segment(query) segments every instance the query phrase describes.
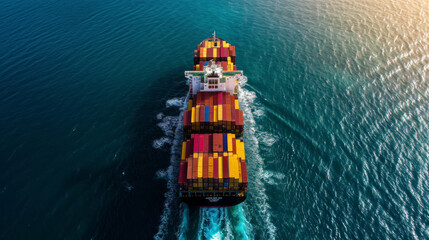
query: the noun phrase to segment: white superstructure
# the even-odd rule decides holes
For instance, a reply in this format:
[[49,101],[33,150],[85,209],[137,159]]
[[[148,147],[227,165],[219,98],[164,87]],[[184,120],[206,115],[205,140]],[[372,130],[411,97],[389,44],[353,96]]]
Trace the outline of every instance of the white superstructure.
[[231,94],[237,94],[238,90],[238,80],[242,75],[242,73],[233,75],[227,74],[230,76],[224,76],[223,69],[221,65],[216,64],[211,60],[209,66],[204,66],[204,71],[194,73],[189,71],[185,72],[185,76],[190,80],[190,88],[191,92],[195,95],[198,91],[207,92],[228,92]]

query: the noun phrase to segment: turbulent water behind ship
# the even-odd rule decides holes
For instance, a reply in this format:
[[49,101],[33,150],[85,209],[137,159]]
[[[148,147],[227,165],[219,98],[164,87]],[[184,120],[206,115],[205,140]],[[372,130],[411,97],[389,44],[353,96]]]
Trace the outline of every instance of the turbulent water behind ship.
[[[426,0],[406,1],[393,0],[321,1],[197,1],[37,1],[2,1],[0,11],[0,239],[307,239],[429,239],[429,169],[429,4]],[[240,105],[245,114],[245,139],[249,179],[249,196],[245,203],[228,209],[190,208],[179,202],[176,196],[177,163],[182,134],[181,119],[187,96],[187,86],[182,72],[192,68],[192,52],[200,41],[208,37],[213,31],[237,47],[237,68],[244,70],[249,80],[241,83]]]

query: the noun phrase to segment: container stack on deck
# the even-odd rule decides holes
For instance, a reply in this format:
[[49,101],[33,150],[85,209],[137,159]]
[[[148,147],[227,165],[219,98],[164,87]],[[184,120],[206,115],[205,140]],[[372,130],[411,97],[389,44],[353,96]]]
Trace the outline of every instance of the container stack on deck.
[[199,46],[198,44],[198,49],[194,51],[194,62],[193,71],[202,71],[204,66],[209,64],[210,59],[217,63],[215,64],[221,65],[224,71],[236,71],[237,69],[235,65],[235,60],[236,56],[235,47],[223,40],[216,41],[212,41],[204,40]]
[[185,110],[184,117],[184,134],[199,133],[229,133],[242,134],[243,130],[243,111],[239,109],[239,103],[235,96],[231,95],[227,92],[198,92],[193,99],[190,99],[188,103],[188,110]]
[[180,191],[247,191],[247,170],[245,160],[244,144],[240,139],[236,139],[234,134],[221,134],[215,133],[213,134],[192,134],[190,139],[183,142],[179,176],[179,183]]

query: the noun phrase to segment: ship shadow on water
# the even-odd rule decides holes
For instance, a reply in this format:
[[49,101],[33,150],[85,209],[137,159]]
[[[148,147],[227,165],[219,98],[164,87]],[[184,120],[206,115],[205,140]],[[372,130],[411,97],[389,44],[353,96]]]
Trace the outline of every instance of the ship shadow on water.
[[[90,239],[152,239],[158,231],[164,207],[165,198],[164,194],[168,191],[167,185],[168,177],[158,172],[169,168],[171,155],[171,145],[166,144],[160,149],[153,148],[153,141],[162,137],[162,131],[157,125],[160,121],[156,117],[160,113],[170,116],[178,116],[181,111],[177,108],[166,108],[166,100],[176,97],[184,97],[186,93],[185,79],[182,74],[183,66],[178,66],[177,69],[172,69],[168,75],[161,76],[149,87],[138,101],[139,109],[134,113],[135,117],[131,126],[131,138],[128,142],[130,148],[120,162],[115,160],[109,168],[99,172],[99,176],[104,182],[100,184],[104,192],[101,196],[106,196],[102,200],[103,207],[94,221],[93,227],[89,228],[85,235]],[[177,211],[178,207],[178,199],[174,199],[170,207]]]

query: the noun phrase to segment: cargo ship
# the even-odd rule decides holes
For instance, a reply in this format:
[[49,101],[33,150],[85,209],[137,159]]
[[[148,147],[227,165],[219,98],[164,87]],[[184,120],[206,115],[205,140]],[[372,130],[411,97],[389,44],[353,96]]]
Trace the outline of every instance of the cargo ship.
[[194,63],[192,71],[185,71],[185,76],[189,81],[189,97],[183,120],[184,138],[182,148],[178,183],[179,191],[179,198],[188,205],[206,207],[225,207],[237,205],[245,200],[247,196],[247,170],[243,137],[243,130],[244,126],[243,113],[239,106],[238,96],[239,92],[239,81],[244,78],[243,71],[237,69],[235,62],[235,47],[219,37],[213,36],[202,41],[194,52]]

